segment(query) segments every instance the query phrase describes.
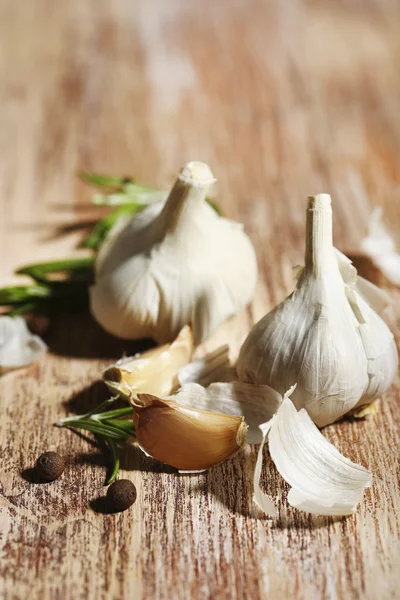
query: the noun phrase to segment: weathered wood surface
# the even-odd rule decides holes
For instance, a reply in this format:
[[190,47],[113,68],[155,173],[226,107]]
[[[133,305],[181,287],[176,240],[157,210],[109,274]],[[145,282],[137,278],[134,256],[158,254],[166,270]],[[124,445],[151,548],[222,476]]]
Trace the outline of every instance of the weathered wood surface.
[[[89,191],[73,176],[77,168],[136,175],[141,180],[165,186],[186,160],[201,159],[210,163],[219,181],[218,198],[225,215],[244,222],[256,245],[261,274],[258,290],[251,307],[222,328],[207,345],[230,341],[233,357],[253,321],[279,302],[292,287],[291,266],[302,260],[305,196],[323,190],[333,194],[336,246],[356,255],[372,207],[380,204],[399,226],[400,201],[399,35],[400,5],[396,0],[302,2],[146,0],[46,1],[17,2],[4,0],[0,3],[1,88],[1,285],[13,281],[12,269],[29,261],[69,255],[80,234],[69,226],[95,219],[101,212],[89,206]],[[102,514],[95,499],[104,494],[105,463],[99,450],[72,433],[52,427],[52,422],[69,411],[82,412],[107,396],[99,377],[102,368],[130,347],[107,336],[85,315],[54,322],[45,338],[53,351],[38,365],[1,377],[0,574],[3,599],[206,598],[388,599],[397,597],[400,562],[399,525],[400,506],[398,448],[399,382],[384,396],[378,416],[363,422],[344,422],[327,428],[324,433],[342,452],[372,469],[374,481],[356,515],[342,520],[315,518],[289,508],[284,500],[288,489],[267,459],[263,482],[277,498],[282,517],[276,522],[257,517],[251,503],[251,474],[255,459],[254,448],[204,475],[182,477],[142,456],[133,446],[124,453],[122,473],[136,484],[139,498],[131,510],[119,515]],[[62,478],[52,484],[31,484],[27,471],[41,451],[59,448],[71,461]],[[393,330],[399,335],[399,290],[391,290],[398,304],[392,315]]]

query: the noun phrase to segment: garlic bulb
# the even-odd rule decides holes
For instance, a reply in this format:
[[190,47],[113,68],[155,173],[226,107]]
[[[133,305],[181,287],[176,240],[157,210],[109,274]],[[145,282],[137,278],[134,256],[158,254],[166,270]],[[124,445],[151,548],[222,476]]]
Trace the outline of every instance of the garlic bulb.
[[139,445],[146,454],[180,470],[195,471],[207,469],[212,467],[232,456],[243,447],[246,441],[246,434],[247,428],[243,418],[193,409],[181,406],[172,400],[166,400],[147,394],[139,394],[137,398],[131,401],[135,411],[133,418]]
[[361,292],[367,290],[370,302],[373,297],[368,286],[358,286],[357,273],[346,257],[336,255],[332,243],[332,216],[330,196],[325,193],[309,198],[307,212],[305,264],[293,293],[255,325],[242,346],[237,365],[239,379],[246,382],[268,385],[283,395],[291,385],[298,383],[291,399],[298,410],[304,406],[315,423],[320,427],[333,422],[357,406],[367,404],[387,390],[393,381],[398,365],[397,350],[391,333],[384,321],[375,313]]
[[257,266],[253,247],[241,225],[221,217],[205,201],[208,190],[215,180],[208,166],[200,162],[190,162],[182,170],[166,201],[152,204],[131,220],[117,224],[100,250],[96,263],[96,281],[91,290],[91,311],[98,322],[109,332],[119,337],[133,339],[151,337],[161,344],[173,340],[185,324],[192,324],[196,345],[209,336],[218,325],[241,309],[251,299],[257,278]]

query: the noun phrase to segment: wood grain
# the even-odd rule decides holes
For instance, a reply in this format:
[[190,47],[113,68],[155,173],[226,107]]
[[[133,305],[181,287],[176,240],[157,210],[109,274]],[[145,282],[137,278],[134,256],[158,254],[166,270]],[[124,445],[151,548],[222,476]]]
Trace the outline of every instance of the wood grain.
[[[23,3],[4,0],[0,3],[1,177],[1,285],[13,281],[12,269],[30,261],[70,255],[84,226],[101,214],[89,204],[89,191],[74,178],[77,168],[136,175],[139,180],[165,186],[188,159],[208,161],[219,180],[218,199],[226,216],[243,221],[256,246],[261,275],[256,295],[249,309],[223,326],[207,344],[210,349],[222,341],[231,343],[233,358],[252,323],[282,299],[293,288],[291,266],[302,261],[305,197],[311,193],[330,191],[334,204],[335,244],[342,250],[356,255],[371,209],[379,204],[398,229],[400,214],[400,82],[398,78],[400,6],[396,0],[280,2],[253,0],[186,2],[182,0],[105,0],[57,2],[34,0]],[[375,479],[356,515],[340,520],[309,516],[286,506],[287,488],[267,459],[262,481],[278,502],[281,518],[275,522],[258,516],[251,503],[251,477],[255,459],[255,447],[203,475],[184,477],[144,457],[133,445],[124,452],[122,474],[135,482],[139,496],[134,507],[121,515],[101,513],[105,467],[103,454],[86,440],[51,425],[67,412],[82,412],[107,396],[99,377],[102,368],[133,346],[105,335],[86,315],[53,321],[45,339],[53,351],[40,363],[1,378],[0,589],[1,598],[80,599],[126,598],[205,599],[398,599],[400,506],[398,445],[399,411],[399,380],[381,401],[381,413],[363,422],[346,421],[323,430],[342,452],[371,469]],[[31,483],[29,469],[41,451],[57,448],[69,457],[69,466],[60,480],[50,484]],[[396,302],[390,319],[398,340],[400,332],[399,290],[390,289]]]

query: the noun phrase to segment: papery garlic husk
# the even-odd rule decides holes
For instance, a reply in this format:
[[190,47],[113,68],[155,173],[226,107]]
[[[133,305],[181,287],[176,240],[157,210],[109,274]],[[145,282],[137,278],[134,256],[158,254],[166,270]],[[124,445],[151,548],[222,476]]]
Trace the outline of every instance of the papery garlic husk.
[[200,358],[196,359],[181,368],[178,374],[179,386],[183,386],[190,383],[196,383],[206,387],[214,382],[225,382],[237,379],[236,368],[231,365],[229,357],[229,345],[224,345]]
[[382,207],[377,207],[371,215],[368,225],[368,234],[361,242],[361,248],[372,260],[374,264],[378,267],[388,280],[397,285],[400,285],[400,255],[394,239],[387,229],[383,221]]
[[35,335],[30,332],[24,319],[20,316],[14,317],[5,316],[0,316],[0,373],[4,373],[12,369],[26,366],[40,359],[47,352],[47,347],[45,343],[39,336]]
[[[309,198],[307,212],[305,266],[301,273],[294,291],[291,295],[255,325],[242,346],[237,365],[239,379],[246,382],[268,385],[283,395],[290,386],[298,382],[292,398],[297,409],[304,407],[319,428],[335,421],[357,406],[367,404],[384,393],[390,386],[397,371],[398,357],[393,336],[386,324],[374,311],[367,302],[373,300],[372,285],[358,286],[357,272],[345,256],[336,254],[332,244],[332,216],[330,196],[325,193]],[[367,300],[361,295],[363,289],[368,291]]]
[[354,463],[340,453],[318,430],[305,409],[298,412],[289,397],[294,391],[294,387],[285,394],[276,415],[269,421],[260,426],[263,436],[263,441],[258,454],[254,478],[254,500],[263,511],[271,516],[276,517],[278,513],[270,498],[260,489],[260,480],[263,456],[263,447],[267,439],[271,457],[279,473],[291,487],[287,499],[289,504],[297,509],[319,515],[343,516],[354,513],[363,496],[365,488],[371,486],[372,476],[363,466]]
[[135,426],[138,443],[142,450],[148,455],[182,471],[198,471],[208,469],[222,462],[237,453],[244,445],[246,441],[246,426],[243,417],[236,417],[188,408],[180,405],[172,400],[166,400],[147,394],[139,394],[137,398],[131,401],[135,411],[133,419]]
[[149,337],[161,343],[173,340],[185,324],[192,324],[196,345],[208,337],[216,327],[248,303],[254,291],[257,275],[255,252],[241,225],[221,217],[206,203],[206,195],[215,180],[208,166],[200,162],[190,162],[182,170],[166,201],[152,204],[128,222],[117,223],[100,250],[96,262],[96,281],[90,292],[92,314],[104,329],[120,338],[135,339]]
[[251,444],[260,443],[262,438],[259,425],[272,418],[282,401],[282,396],[267,386],[248,384],[237,381],[217,382],[205,387],[197,383],[188,383],[182,386],[173,397],[174,402],[187,407],[198,410],[204,410],[238,417],[243,416],[247,426],[247,442]]
[[177,390],[181,386],[178,377],[181,368],[188,364],[191,359],[194,347],[191,327],[186,324],[172,343],[159,346],[132,357],[123,358],[103,372],[103,379],[110,391],[126,400],[142,392],[163,396],[168,396]]

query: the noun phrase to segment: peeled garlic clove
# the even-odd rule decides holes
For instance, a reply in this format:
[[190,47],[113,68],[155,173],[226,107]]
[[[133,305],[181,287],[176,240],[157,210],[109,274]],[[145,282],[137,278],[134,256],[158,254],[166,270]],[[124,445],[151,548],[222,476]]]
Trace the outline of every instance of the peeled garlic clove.
[[190,361],[193,351],[193,335],[190,327],[185,325],[172,344],[167,344],[154,348],[136,356],[122,359],[112,366],[106,369],[103,374],[103,379],[111,392],[118,395],[127,400],[133,395],[143,392],[162,396],[169,395],[180,387],[178,376],[180,369]]
[[32,334],[29,330],[25,321],[22,317],[16,317],[0,316],[0,374],[12,369],[26,366],[36,361],[44,355],[47,350],[47,346],[39,336]]
[[208,469],[218,464],[232,456],[244,446],[246,439],[246,426],[243,417],[235,417],[183,407],[171,400],[166,400],[147,394],[139,394],[137,399],[132,401],[135,412],[133,418],[136,430],[136,434],[139,445],[148,455],[180,470],[193,471]]
[[325,194],[309,198],[307,212],[305,266],[301,273],[293,293],[255,325],[242,346],[237,365],[239,379],[246,382],[268,385],[283,395],[286,389],[298,382],[292,398],[297,409],[305,407],[313,420],[319,427],[332,423],[358,405],[370,402],[389,388],[397,368],[398,360],[392,334],[385,323],[364,301],[357,290],[357,273],[354,267],[340,267],[332,244],[332,216],[330,195]]
[[166,201],[152,204],[128,222],[117,224],[101,248],[96,261],[96,281],[91,290],[91,311],[98,322],[109,332],[119,337],[133,339],[149,337],[161,343],[172,341],[185,324],[192,324],[196,345],[209,336],[213,330],[230,316],[238,312],[251,299],[257,278],[257,268],[254,249],[242,226],[219,216],[206,202],[206,195],[215,180],[208,166],[204,163],[194,161],[187,164],[182,170]]

